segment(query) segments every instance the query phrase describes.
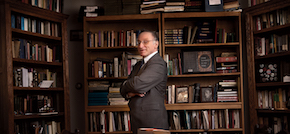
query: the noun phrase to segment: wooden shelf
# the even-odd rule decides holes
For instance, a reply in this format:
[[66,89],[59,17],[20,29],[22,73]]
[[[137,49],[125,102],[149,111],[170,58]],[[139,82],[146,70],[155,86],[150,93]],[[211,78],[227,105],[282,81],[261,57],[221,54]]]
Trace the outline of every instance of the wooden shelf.
[[[192,129],[184,130],[186,129],[178,130],[168,130],[171,132],[186,132],[188,133],[193,132],[197,133],[198,132],[221,132],[225,131],[228,132],[236,132],[243,131],[243,129],[241,128],[231,128],[227,129],[211,129],[207,130],[201,129]],[[105,133],[112,134],[120,134],[133,133],[130,131],[116,131],[114,132],[107,132]],[[88,134],[101,134],[101,132],[88,132]]]
[[259,87],[269,87],[282,86],[289,86],[290,84],[290,83],[282,82],[268,82],[264,83],[256,83],[256,86]]
[[[130,134],[133,132],[129,131],[117,131],[113,132],[106,132],[106,134]],[[100,132],[88,132],[88,134],[103,134]]]
[[[29,124],[33,121],[42,122],[46,123],[55,118],[57,123],[61,123],[61,130],[70,130],[70,117],[69,82],[68,78],[69,76],[68,65],[67,26],[67,21],[68,15],[60,13],[30,5],[17,0],[4,0],[0,2],[1,13],[0,11],[0,18],[2,18],[0,29],[1,29],[0,38],[1,46],[3,46],[0,52],[3,56],[1,56],[1,69],[0,78],[2,82],[0,84],[1,89],[0,92],[1,96],[0,99],[1,105],[0,109],[4,114],[0,115],[2,127],[0,129],[1,133],[10,134],[17,133],[16,126],[20,127],[19,131],[25,133],[29,133],[30,126],[25,126],[25,124]],[[21,39],[32,42],[28,46],[33,46],[36,44],[42,45],[47,45],[52,48],[56,48],[58,54],[59,60],[55,62],[38,61],[34,60],[17,58],[13,58],[12,50],[13,51],[17,52],[25,50],[19,50],[11,45],[15,39]],[[15,87],[15,78],[21,77],[27,80],[31,75],[16,75],[15,71],[21,67],[36,70],[37,73],[32,73],[33,76],[37,77],[48,72],[41,72],[45,69],[54,76],[50,77],[57,80],[59,87],[55,88],[24,87]],[[30,115],[14,115],[14,111],[23,112],[23,109],[33,108],[33,111],[38,111],[37,106],[33,106],[36,104],[27,105],[23,105],[26,97],[36,98],[39,95],[43,96],[46,100],[50,99],[54,105],[49,106],[59,112],[58,114],[44,115],[38,115],[34,114]],[[19,17],[29,21],[30,20],[51,24],[52,28],[55,23],[57,26],[57,31],[54,29],[49,29],[50,32],[57,32],[58,37],[32,32],[32,26],[28,31],[20,30],[16,22]],[[35,49],[31,48],[30,55],[35,52],[44,49],[41,47]],[[12,28],[13,19],[14,20],[17,28]],[[19,47],[17,44],[15,47]],[[25,128],[27,129],[20,129]]]
[[30,36],[40,38],[48,39],[53,40],[60,41],[63,39],[60,37],[58,37],[46,35],[38,33],[36,33],[28,31],[24,31],[20,29],[12,28],[12,32],[15,33],[27,36]]
[[107,105],[103,106],[89,106],[85,109],[87,109],[87,112],[101,112],[102,110],[109,111],[113,111],[111,112],[116,111],[130,111],[128,105],[113,105],[115,106],[110,105]]
[[87,80],[124,80],[128,78],[126,77],[110,77],[102,78],[88,77]]
[[230,132],[234,132],[243,131],[243,129],[241,128],[230,128],[228,129],[211,129],[207,130],[201,129],[192,129],[184,130],[186,129],[178,130],[170,130],[170,132],[224,132],[222,131]]
[[259,113],[272,114],[289,114],[290,112],[289,108],[288,110],[276,110],[262,109],[257,109],[258,114]]
[[255,56],[255,60],[263,59],[274,58],[285,56],[290,56],[290,51],[286,51],[284,52],[274,53],[262,56]]
[[137,49],[137,46],[118,46],[116,47],[86,47],[87,50],[112,50],[117,49],[115,50],[126,49]]
[[195,110],[212,109],[241,109],[242,107],[242,102],[214,102],[212,103],[186,103],[170,104],[166,104],[165,106],[167,110]]
[[50,118],[55,117],[64,116],[64,113],[62,112],[57,113],[59,114],[51,115],[15,115],[14,118],[16,120],[28,119],[43,118]]
[[[196,77],[209,77],[216,76],[214,77],[225,76],[239,76],[240,74],[240,72],[235,72],[237,73],[215,73],[199,74],[191,74],[175,75],[168,75],[168,78],[181,78]],[[112,77],[102,78],[88,77],[87,80],[124,80],[128,78],[126,77]]]
[[[242,102],[214,102],[212,103],[187,103],[169,104],[165,104],[166,109],[169,110],[195,110],[212,109],[241,109],[242,107]],[[112,106],[109,105],[105,106],[88,106],[87,111],[88,112],[101,112],[102,110],[109,111],[129,111],[129,107],[126,105],[116,105]]]
[[253,34],[256,35],[261,34],[272,33],[280,31],[284,31],[286,29],[290,29],[290,24],[284,24],[286,25],[281,25],[268,28],[262,29],[263,30],[254,31]]
[[235,72],[237,73],[214,73],[200,74],[190,74],[176,75],[168,75],[168,78],[179,78],[194,77],[211,77],[216,76],[214,77],[223,76],[236,76],[240,75],[240,72]]
[[129,21],[136,20],[140,20],[153,19],[157,19],[159,18],[159,14],[138,14],[134,15],[115,15],[105,16],[91,17],[87,17],[86,20],[88,22],[92,22],[109,21],[122,21],[131,20]]
[[15,87],[14,85],[13,89],[16,91],[30,91],[28,90],[33,91],[64,91],[64,89],[62,88],[46,88],[32,87]]
[[[258,70],[257,68],[260,63],[270,63],[275,61],[281,69],[278,72],[278,76],[285,73],[283,69],[284,68],[283,64],[289,59],[290,55],[290,51],[286,51],[268,54],[263,56],[257,56],[256,53],[257,50],[256,41],[257,38],[267,38],[265,44],[261,44],[263,49],[267,49],[267,46],[263,47],[264,45],[268,45],[267,41],[271,42],[270,36],[273,34],[280,36],[288,34],[290,29],[290,23],[283,25],[276,25],[276,22],[273,27],[263,28],[262,24],[263,22],[263,18],[268,18],[273,15],[275,16],[273,22],[281,18],[276,18],[276,11],[278,14],[279,11],[283,12],[289,8],[290,4],[290,0],[276,0],[274,1],[270,1],[256,5],[255,6],[243,9],[243,15],[245,19],[245,40],[247,61],[247,79],[247,88],[248,92],[247,96],[249,104],[248,105],[248,124],[245,124],[248,126],[249,134],[256,134],[256,124],[265,125],[261,121],[267,118],[271,120],[275,117],[279,118],[280,114],[289,114],[290,110],[280,110],[260,109],[256,109],[260,107],[259,106],[260,96],[262,92],[263,104],[268,101],[264,101],[264,91],[272,91],[279,88],[284,89],[288,92],[290,83],[280,82],[267,82],[263,83],[256,80]],[[257,30],[258,16],[261,20],[261,30]],[[270,122],[266,125],[270,126],[274,126],[273,122]],[[269,24],[269,20],[268,19],[266,23]],[[289,125],[289,123],[286,124]]]
[[38,65],[42,65],[57,66],[62,66],[62,63],[60,62],[52,62],[40,61],[27,59],[15,58],[13,58],[13,62],[22,63],[23,64],[24,63]]
[[201,47],[205,46],[203,47],[207,46],[207,47],[211,46],[215,47],[213,46],[239,46],[239,42],[235,42],[231,43],[205,43],[189,44],[165,44],[166,49],[168,47]]
[[165,18],[182,18],[199,17],[203,17],[201,18],[210,17],[223,17],[236,16],[240,16],[241,13],[239,12],[184,12],[180,13],[164,13],[161,15]]

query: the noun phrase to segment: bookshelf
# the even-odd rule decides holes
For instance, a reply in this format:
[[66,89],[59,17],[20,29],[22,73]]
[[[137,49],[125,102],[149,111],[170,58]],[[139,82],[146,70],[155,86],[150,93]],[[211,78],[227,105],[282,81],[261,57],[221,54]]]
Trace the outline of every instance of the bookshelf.
[[[96,113],[100,114],[105,109],[106,117],[111,118],[108,113],[112,112],[118,114],[130,111],[127,105],[90,105],[89,95],[90,91],[89,88],[90,83],[95,82],[107,82],[112,83],[121,82],[126,80],[129,71],[125,73],[123,68],[127,69],[122,61],[124,61],[123,57],[124,52],[128,52],[134,55],[138,54],[136,43],[136,37],[132,36],[135,40],[127,39],[128,35],[138,34],[138,31],[145,29],[154,31],[158,32],[160,39],[161,35],[160,14],[151,14],[147,15],[122,15],[104,16],[100,16],[93,18],[88,17],[84,17],[84,69],[85,67],[84,74],[85,103],[86,133],[92,134],[97,133],[101,133],[99,127],[93,127],[91,121],[96,116],[90,117]],[[111,72],[119,72],[116,74],[112,74],[110,72],[108,68],[106,72],[102,77],[93,73],[92,73],[91,69],[95,70],[96,64],[92,68],[92,61],[99,59],[108,66],[112,63],[115,58],[119,60],[116,68],[120,68],[116,71],[114,68]],[[106,128],[106,133],[133,133],[124,129],[117,131],[112,132]],[[159,49],[161,55],[161,46],[160,44]],[[100,36],[105,40],[101,40],[99,37]],[[93,34],[93,38],[89,35]],[[104,91],[108,93],[108,90]],[[97,120],[99,116],[98,114]],[[104,69],[104,63],[103,66]]]
[[[129,110],[128,105],[99,105],[89,106],[89,92],[90,94],[89,87],[90,83],[96,81],[100,82],[107,81],[111,83],[124,81],[127,76],[118,75],[118,77],[111,76],[107,77],[102,76],[98,77],[97,75],[93,76],[91,69],[92,61],[93,61],[99,58],[112,60],[116,57],[121,58],[123,51],[127,51],[137,55],[137,47],[129,45],[130,46],[120,46],[120,40],[118,39],[118,43],[110,46],[108,42],[104,41],[105,44],[99,42],[95,35],[99,36],[99,31],[115,31],[146,29],[158,31],[160,44],[159,47],[159,53],[165,58],[165,54],[170,54],[170,58],[176,58],[178,52],[184,49],[212,49],[214,53],[214,59],[223,52],[235,52],[238,58],[236,72],[228,73],[200,73],[168,75],[168,85],[190,85],[196,83],[201,83],[201,86],[215,85],[215,84],[224,79],[231,79],[238,83],[236,87],[238,92],[238,101],[230,102],[215,102],[193,103],[187,103],[165,104],[166,108],[168,112],[177,111],[202,111],[207,110],[211,112],[212,110],[221,111],[237,111],[238,113],[239,127],[233,128],[220,127],[215,129],[211,129],[207,130],[203,129],[183,129],[177,130],[171,129],[170,131],[174,133],[185,132],[191,133],[194,132],[212,132],[241,133],[245,134],[244,123],[244,112],[243,89],[242,51],[241,30],[241,14],[237,12],[201,12],[193,13],[166,13],[158,14],[136,15],[99,16],[94,18],[84,18],[84,57],[85,79],[84,83],[85,95],[86,133],[92,134],[97,133],[101,133],[99,129],[98,122],[94,121],[95,117],[97,120],[104,109],[106,114],[111,113],[128,112]],[[235,40],[220,42],[222,43],[209,42],[185,44],[165,44],[165,29],[181,28],[185,25],[194,25],[199,20],[203,20],[205,19],[217,20],[218,22],[217,28],[224,29],[229,33],[235,33]],[[109,133],[130,133],[132,132],[123,130],[121,131],[106,131]],[[216,64],[214,61],[214,71],[216,71]],[[113,32],[110,32],[110,37],[113,33],[116,35],[120,35]],[[109,119],[112,116],[107,115]],[[93,32],[93,36],[89,35]]]
[[[168,80],[167,84],[169,93],[174,84],[175,90],[180,86],[183,87],[188,87],[189,93],[191,89],[189,87],[196,83],[200,83],[200,87],[203,88],[211,86],[213,95],[215,91],[214,88],[219,81],[232,79],[238,83],[237,89],[238,95],[238,101],[228,102],[217,102],[217,100],[212,100],[209,102],[201,102],[193,103],[189,101],[189,103],[173,103],[167,102],[166,107],[167,111],[179,111],[180,116],[182,115],[182,111],[191,112],[198,111],[207,111],[211,115],[213,111],[218,112],[235,110],[239,112],[240,126],[230,127],[219,126],[212,129],[212,119],[209,120],[210,124],[208,132],[239,133],[245,133],[244,124],[244,111],[243,88],[243,74],[242,63],[243,59],[242,55],[241,26],[241,13],[237,12],[201,12],[195,13],[162,13],[162,45],[163,57],[169,61],[168,63],[173,62],[169,70],[173,70],[168,73]],[[182,52],[195,51],[195,50],[202,51],[211,50],[212,57],[210,63],[213,66],[210,71],[206,72],[192,73],[184,73],[185,65],[182,59]],[[225,73],[217,73],[217,69],[219,65],[216,61],[216,57],[220,57],[222,52],[235,52],[238,60],[237,61],[236,71]],[[202,41],[198,36],[201,31],[202,26],[199,26],[200,22],[208,22],[212,29],[205,33],[212,33],[211,38],[213,40],[206,40]],[[172,29],[177,30],[183,29],[182,36],[183,42],[174,41],[172,42],[168,42],[168,38],[170,35],[167,31]],[[170,131],[175,133],[182,132],[204,132],[205,130],[198,127],[196,128],[189,128],[185,126],[181,126],[182,128],[177,130],[172,128]],[[219,40],[218,29],[223,29],[228,35],[233,32],[235,37],[227,36],[233,38],[235,40]],[[196,32],[194,32],[194,27],[197,27]],[[174,59],[177,59],[177,63],[174,63]],[[192,33],[196,33],[194,37]],[[198,65],[198,62],[193,63]],[[193,94],[190,92],[189,96]],[[179,54],[181,55],[179,60]]]
[[[0,118],[2,123],[0,130],[3,133],[11,134],[16,133],[33,133],[42,129],[53,127],[59,133],[63,130],[70,130],[70,110],[68,80],[69,76],[68,65],[68,57],[66,24],[68,16],[55,11],[34,6],[14,0],[0,0],[1,12],[0,14],[3,19],[1,22],[1,57],[0,70],[1,84],[1,93],[0,108],[3,113]],[[44,82],[53,81],[52,85],[39,87],[40,82]],[[53,129],[47,129],[49,132]],[[35,125],[39,127],[33,127]]]
[[[288,58],[289,56],[289,21],[285,19],[289,17],[289,1],[282,1],[279,0],[275,1],[271,1],[264,3],[245,9],[244,15],[245,15],[246,36],[247,58],[248,87],[249,93],[249,102],[254,102],[249,104],[249,111],[250,133],[256,133],[261,132],[268,128],[272,128],[271,133],[277,133],[282,130],[289,132],[289,123],[285,122],[289,120],[287,117],[289,112],[288,107],[284,104],[288,102],[289,94],[289,83],[283,81],[283,77],[288,74],[289,70],[288,66],[289,62]],[[278,66],[276,74],[273,72],[275,79],[271,78],[273,75],[265,79],[265,76],[260,68],[267,68],[270,66],[262,66],[265,65],[272,65],[270,64]],[[283,40],[282,46],[280,40]]]

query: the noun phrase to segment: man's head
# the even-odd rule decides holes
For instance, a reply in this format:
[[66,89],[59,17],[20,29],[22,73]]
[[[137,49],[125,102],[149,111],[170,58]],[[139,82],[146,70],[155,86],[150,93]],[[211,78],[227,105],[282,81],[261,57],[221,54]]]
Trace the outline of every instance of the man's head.
[[140,33],[138,37],[138,51],[141,56],[145,57],[149,55],[158,50],[158,39],[154,32],[150,31],[143,31],[145,32]]

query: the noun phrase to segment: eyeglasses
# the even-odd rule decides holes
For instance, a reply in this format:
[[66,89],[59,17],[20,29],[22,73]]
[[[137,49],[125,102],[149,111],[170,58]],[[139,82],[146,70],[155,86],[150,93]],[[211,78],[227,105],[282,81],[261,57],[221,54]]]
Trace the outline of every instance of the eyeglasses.
[[142,41],[138,41],[137,44],[140,45],[142,43],[146,45],[147,44],[151,41],[157,41],[155,40],[146,40]]

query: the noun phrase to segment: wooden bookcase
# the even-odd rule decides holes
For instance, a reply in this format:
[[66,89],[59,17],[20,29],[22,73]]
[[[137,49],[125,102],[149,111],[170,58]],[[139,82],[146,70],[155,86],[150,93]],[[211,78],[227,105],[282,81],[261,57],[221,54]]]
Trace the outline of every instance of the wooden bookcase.
[[[124,46],[120,46],[120,40],[113,46],[108,47],[106,43],[102,44],[107,46],[93,46],[89,47],[88,41],[90,40],[87,36],[88,32],[94,33],[98,33],[100,31],[110,31],[119,32],[123,30],[125,32],[129,30],[141,30],[145,29],[154,31],[158,32],[160,39],[161,35],[161,23],[160,18],[161,20],[160,14],[152,14],[148,15],[130,15],[108,16],[100,16],[93,18],[85,17],[84,20],[84,77],[85,101],[86,133],[101,133],[100,131],[96,132],[89,132],[89,113],[96,112],[101,112],[103,109],[107,112],[125,111],[129,111],[128,105],[106,106],[88,106],[88,86],[89,82],[94,81],[122,82],[127,78],[122,75],[115,77],[108,77],[104,78],[92,77],[91,74],[89,76],[89,63],[99,58],[107,59],[112,60],[116,57],[118,57],[120,63],[121,58],[120,58],[123,52],[129,52],[133,54],[138,54],[137,47],[131,45],[127,47],[126,42]],[[127,131],[119,131],[116,133],[132,133]],[[161,50],[161,44],[158,49]]]
[[[196,110],[215,110],[234,109],[239,111],[240,119],[240,128],[220,128],[212,129],[210,125],[208,132],[215,132],[220,131],[229,133],[233,132],[238,133],[245,133],[244,124],[244,111],[243,88],[243,74],[242,63],[243,59],[242,57],[241,24],[241,13],[237,12],[200,12],[196,13],[192,12],[193,13],[163,13],[162,16],[162,45],[163,57],[168,57],[164,55],[169,55],[169,60],[173,60],[174,58],[178,58],[178,53],[181,53],[181,60],[182,62],[182,52],[193,51],[197,50],[200,51],[204,51],[211,50],[213,55],[213,71],[206,73],[191,73],[187,74],[183,73],[181,75],[179,68],[177,74],[168,75],[168,79],[167,86],[175,85],[175,87],[180,86],[187,86],[192,85],[195,83],[200,83],[200,87],[208,87],[209,85],[213,86],[220,81],[228,79],[235,79],[238,84],[238,98],[239,98],[237,102],[221,102],[185,103],[166,104],[167,110],[185,110],[189,111]],[[198,43],[196,41],[185,44],[176,44],[175,42],[171,42],[167,43],[165,40],[166,33],[164,32],[169,29],[183,29],[183,34],[185,34],[184,26],[189,27],[190,25],[193,29],[199,22],[208,21],[208,20],[213,21],[215,29],[226,29],[224,30],[229,33],[234,31],[235,35],[235,40],[229,42],[219,43],[212,43],[216,41],[208,43],[204,42]],[[216,57],[220,55],[223,52],[235,52],[238,58],[237,67],[237,72],[227,73],[216,73],[217,64],[216,63]],[[170,130],[173,132],[203,132],[203,129],[183,129],[181,130]],[[197,41],[197,36],[198,32],[196,31],[195,38]],[[215,36],[214,29],[213,31],[212,31]]]
[[[276,0],[254,6],[244,10],[246,31],[247,62],[247,66],[249,99],[249,114],[250,130],[252,134],[261,132],[268,128],[272,129],[271,133],[276,133],[280,131],[279,127],[285,128],[289,127],[288,119],[289,113],[289,107],[285,106],[289,98],[289,83],[283,81],[283,77],[289,73],[289,34],[289,14],[290,0]],[[274,80],[271,74],[269,77],[263,73],[264,68],[265,69],[274,74]],[[278,40],[283,40],[288,38],[288,42],[284,42],[282,47]],[[266,69],[273,66],[270,64],[274,65],[273,71]],[[281,12],[286,16],[288,17],[282,17]],[[283,19],[278,21],[277,23],[277,18]],[[285,125],[281,126],[281,121]],[[281,94],[277,97],[276,93]],[[289,128],[285,130],[289,132]],[[283,121],[280,120],[283,118]]]
[[[112,106],[108,105],[102,106],[88,106],[88,92],[89,94],[88,86],[90,81],[109,81],[111,82],[124,81],[127,77],[113,77],[99,78],[91,77],[89,63],[98,58],[112,59],[115,57],[120,57],[123,51],[127,51],[132,53],[137,54],[137,47],[123,47],[119,46],[111,47],[93,47],[89,45],[89,38],[86,33],[98,33],[98,31],[110,31],[112,30],[117,31],[135,29],[133,30],[144,29],[158,31],[160,44],[159,47],[159,52],[163,57],[169,53],[171,58],[175,58],[179,52],[184,49],[211,49],[214,53],[214,59],[224,51],[232,52],[236,52],[238,59],[237,64],[237,72],[229,73],[201,73],[177,75],[168,75],[168,85],[176,84],[177,85],[190,85],[195,83],[199,83],[203,86],[214,85],[222,80],[229,79],[234,79],[238,84],[237,88],[238,90],[238,102],[217,102],[193,103],[165,104],[167,110],[172,111],[176,110],[181,111],[185,110],[189,111],[196,110],[200,111],[203,110],[235,110],[239,111],[240,128],[222,128],[205,130],[203,129],[192,129],[170,130],[173,133],[185,132],[188,133],[209,132],[214,133],[245,133],[244,122],[244,110],[243,87],[242,49],[241,30],[241,13],[237,12],[192,12],[190,13],[165,13],[159,14],[137,15],[100,16],[93,18],[84,18],[84,69],[85,67],[84,76],[85,101],[86,127],[86,134],[102,133],[99,131],[90,131],[90,113],[100,113],[103,109],[107,112],[129,111],[128,105],[120,105]],[[199,20],[203,20],[205,19],[218,20],[218,28],[222,28],[228,31],[235,33],[235,39],[233,42],[219,43],[205,43],[183,44],[164,44],[165,29],[181,28],[185,25],[193,25]],[[116,131],[108,133],[132,133],[127,131]],[[214,71],[216,66],[214,61]]]
[[[1,47],[0,51],[1,55],[0,72],[1,86],[0,95],[1,93],[0,102],[1,115],[0,119],[2,124],[0,129],[1,133],[10,134],[16,133],[18,131],[21,133],[31,133],[33,129],[32,125],[37,121],[45,130],[45,126],[51,123],[58,124],[61,130],[70,130],[70,110],[69,95],[68,80],[69,76],[68,63],[67,33],[66,28],[68,15],[66,15],[49,10],[36,7],[20,2],[22,1],[6,0],[0,0],[1,14],[1,23],[0,27],[1,31],[0,35],[1,41]],[[11,16],[17,16],[26,18],[35,21],[50,23],[51,29],[45,28],[48,33],[39,33],[33,30],[32,23],[27,24],[23,30],[21,27],[14,27],[14,23],[16,26],[16,19]],[[21,86],[16,85],[16,69],[20,68],[24,70],[33,68],[34,72],[33,87],[26,87],[26,84]],[[30,43],[30,48],[35,47],[35,43],[39,45],[37,53],[40,52],[38,56],[37,56],[35,51],[31,49],[30,53],[20,50],[14,49],[11,44],[21,39]],[[55,84],[48,88],[41,88],[37,86],[42,80],[53,80]],[[44,54],[44,50],[43,47],[51,48],[51,55],[46,57],[56,56],[49,61],[42,55],[40,59],[40,53]],[[46,110],[54,111],[54,114],[45,115],[41,115],[38,113],[40,108],[45,106],[44,105],[51,108]],[[27,80],[26,75],[17,75],[19,79]],[[41,73],[41,70],[46,70],[48,73],[45,78]],[[28,97],[32,100],[32,98],[36,98],[36,100],[29,101]],[[19,57],[23,54],[28,56],[26,57]],[[54,75],[49,79],[50,73]],[[15,52],[17,56],[14,55],[14,50],[17,50]],[[33,73],[29,73],[29,78]],[[43,78],[39,78],[41,74]],[[18,55],[17,53],[22,53]],[[26,28],[27,25],[28,31]]]

